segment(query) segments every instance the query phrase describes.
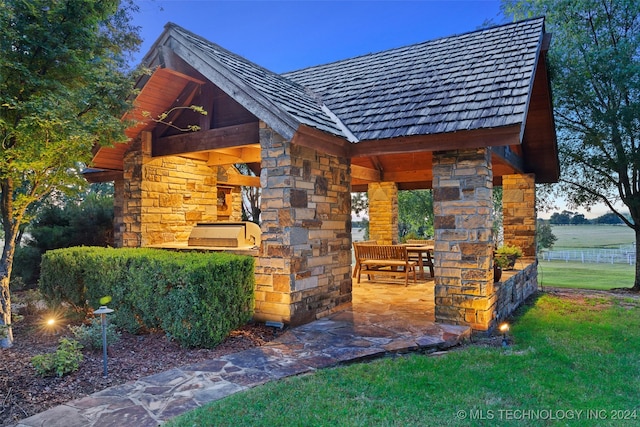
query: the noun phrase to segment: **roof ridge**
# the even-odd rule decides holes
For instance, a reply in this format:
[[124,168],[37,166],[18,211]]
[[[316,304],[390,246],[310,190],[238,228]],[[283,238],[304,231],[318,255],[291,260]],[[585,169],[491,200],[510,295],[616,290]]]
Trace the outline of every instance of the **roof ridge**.
[[368,57],[390,53],[395,51],[424,45],[440,43],[444,40],[457,38],[471,35],[477,33],[491,31],[510,26],[519,26],[529,21],[545,20],[544,16],[539,16],[502,24],[498,24],[488,27],[441,37],[411,44],[399,46],[379,51],[367,53],[338,60],[306,67],[281,73],[281,75],[287,75],[294,74],[317,68],[325,67]]

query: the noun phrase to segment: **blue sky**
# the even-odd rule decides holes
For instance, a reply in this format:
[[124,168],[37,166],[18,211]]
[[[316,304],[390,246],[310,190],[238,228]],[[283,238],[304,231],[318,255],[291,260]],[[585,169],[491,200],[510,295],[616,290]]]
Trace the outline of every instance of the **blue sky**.
[[286,1],[136,0],[140,10],[135,19],[144,40],[140,54],[135,58],[138,62],[161,33],[165,24],[171,21],[274,72],[280,73],[433,39],[476,30],[488,19],[496,23],[504,22],[499,8],[500,2],[494,0],[352,1]]

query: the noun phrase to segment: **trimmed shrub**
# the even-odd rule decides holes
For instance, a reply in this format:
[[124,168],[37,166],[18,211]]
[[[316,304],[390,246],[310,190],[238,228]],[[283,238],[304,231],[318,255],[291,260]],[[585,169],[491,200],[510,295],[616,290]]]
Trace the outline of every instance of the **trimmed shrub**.
[[153,329],[161,329],[170,337],[186,347],[213,347],[228,335],[230,331],[248,322],[253,314],[254,290],[253,257],[221,253],[173,252],[163,250],[132,248],[117,249],[92,247],[75,247],[48,251],[43,257],[41,269],[40,290],[48,300],[58,303],[65,302],[78,307],[98,307],[100,298],[108,295],[112,297],[110,307],[116,310],[110,317],[111,322],[132,333]]

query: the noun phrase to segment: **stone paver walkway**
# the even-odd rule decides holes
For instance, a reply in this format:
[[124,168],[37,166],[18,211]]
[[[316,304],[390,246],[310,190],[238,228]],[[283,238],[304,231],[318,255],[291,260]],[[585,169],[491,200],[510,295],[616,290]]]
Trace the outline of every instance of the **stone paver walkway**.
[[204,362],[178,368],[140,379],[135,382],[113,387],[50,409],[20,422],[17,427],[134,426],[138,427],[157,426],[168,419],[205,404],[261,384],[295,375],[312,372],[320,368],[410,351],[436,351],[456,345],[469,337],[471,332],[468,327],[433,323],[433,282],[422,282],[408,286],[364,283],[354,289],[354,301],[351,308],[299,327],[289,329],[274,341],[266,345]]

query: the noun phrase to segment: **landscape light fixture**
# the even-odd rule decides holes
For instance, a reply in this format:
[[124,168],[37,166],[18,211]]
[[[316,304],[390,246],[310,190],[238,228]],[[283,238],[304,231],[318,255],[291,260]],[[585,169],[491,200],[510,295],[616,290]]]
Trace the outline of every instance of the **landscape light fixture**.
[[503,336],[502,341],[502,345],[503,347],[507,347],[508,346],[507,335],[508,330],[509,332],[510,327],[508,323],[504,322],[499,326],[499,330],[502,332]]
[[100,314],[101,318],[102,333],[103,353],[103,377],[107,378],[108,373],[107,366],[107,346],[106,323],[106,314],[112,313],[114,310],[109,308],[106,306],[100,306],[99,309],[94,311],[94,314]]

